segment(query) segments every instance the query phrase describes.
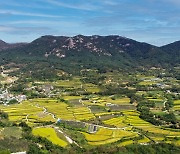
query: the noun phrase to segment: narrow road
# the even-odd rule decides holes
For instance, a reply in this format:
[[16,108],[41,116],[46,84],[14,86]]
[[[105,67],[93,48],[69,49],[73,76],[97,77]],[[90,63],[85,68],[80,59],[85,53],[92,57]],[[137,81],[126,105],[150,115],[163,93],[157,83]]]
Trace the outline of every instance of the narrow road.
[[164,103],[164,109],[166,106],[166,102],[168,101],[164,101],[163,105]]
[[41,108],[43,109],[43,113],[47,114],[52,116],[53,119],[58,120],[58,118],[56,118],[56,116],[54,114],[47,111],[47,108],[39,106],[40,105],[36,104],[35,107],[40,108]]
[[[79,124],[79,122],[87,125],[92,125],[96,126],[100,128],[103,128],[113,130],[124,130],[129,127],[131,126],[129,126],[120,128],[114,127],[108,127],[96,124],[95,124],[84,122],[77,120],[64,120],[62,121],[67,121],[72,122],[70,121],[74,122],[78,122]],[[53,118],[54,119],[57,121],[59,119],[57,118],[56,117],[53,113],[48,112],[46,108],[45,107],[41,107],[37,104],[36,103],[36,107],[41,108],[43,108],[43,113],[45,113],[51,115]]]
[[73,144],[73,143],[79,147],[82,148],[79,144],[76,144],[78,143],[74,141],[69,137],[62,131],[58,128],[60,127],[54,127],[58,132],[64,135],[67,141],[71,144]]

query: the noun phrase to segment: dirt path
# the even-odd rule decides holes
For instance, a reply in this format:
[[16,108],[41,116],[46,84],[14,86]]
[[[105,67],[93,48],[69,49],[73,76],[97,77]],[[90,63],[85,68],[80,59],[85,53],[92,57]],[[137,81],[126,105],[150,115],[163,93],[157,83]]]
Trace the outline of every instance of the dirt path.
[[56,116],[52,113],[48,112],[47,108],[39,106],[39,104],[36,104],[35,107],[40,108],[44,109],[43,110],[43,114],[44,113],[52,116],[53,119],[58,120],[58,118],[56,118]]
[[69,137],[61,130],[60,131],[59,127],[54,127],[58,132],[64,135],[67,141],[71,144],[73,144],[73,143],[79,147],[82,148],[81,146],[74,141]]
[[42,107],[44,111],[42,112],[52,116],[53,119],[58,120],[54,114],[47,111],[47,108],[43,107]]
[[[89,123],[76,120],[62,120],[65,121],[71,121],[76,122],[80,123],[78,122],[88,125],[92,125],[96,126],[100,128],[103,128],[113,130],[124,130],[129,127],[131,126],[129,126],[120,128],[114,127],[108,127],[100,125]],[[44,107],[40,107],[37,103],[36,107],[41,108],[43,108],[43,113],[45,113],[50,115],[54,118],[52,119],[55,119],[57,122],[58,118],[55,118],[57,117],[53,114],[47,111],[48,110]],[[91,111],[89,108],[90,112],[91,112]]]
[[83,99],[79,99],[79,103],[80,103],[84,106],[85,105],[82,100]]
[[29,120],[28,118],[29,114],[27,114],[26,117],[26,122],[30,121]]

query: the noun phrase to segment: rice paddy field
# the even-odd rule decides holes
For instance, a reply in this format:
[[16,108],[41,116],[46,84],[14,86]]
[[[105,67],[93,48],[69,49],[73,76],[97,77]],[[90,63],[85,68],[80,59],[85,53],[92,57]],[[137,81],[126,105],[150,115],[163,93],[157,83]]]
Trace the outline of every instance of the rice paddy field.
[[[30,126],[42,123],[51,121],[52,122],[56,122],[58,118],[62,120],[72,120],[77,121],[94,119],[95,115],[91,112],[89,108],[85,107],[71,107],[67,105],[67,104],[63,102],[59,102],[58,100],[54,99],[32,99],[34,100],[25,101],[20,104],[18,104],[7,106],[1,106],[1,109],[5,112],[7,112],[9,116],[9,120],[18,123],[22,121],[27,122]],[[72,97],[71,96],[67,99],[72,99],[77,98],[76,96]]]
[[180,137],[180,133],[179,131],[175,131],[170,129],[164,129],[161,127],[155,126],[139,118],[138,113],[137,113],[130,111],[128,112],[124,112],[125,117],[126,115],[126,121],[124,122],[132,126],[142,130],[143,131],[154,141],[155,141],[155,142],[160,140],[161,141],[165,139],[167,137],[175,138],[176,137]]
[[96,85],[91,83],[87,84],[83,84],[83,88],[88,92],[92,93],[96,93],[100,92],[100,88]]
[[47,138],[47,139],[56,145],[58,145],[65,148],[68,144],[67,142],[61,139],[57,136],[57,132],[52,128],[47,128],[49,127],[44,128],[43,127],[39,128],[34,128],[32,131],[33,135]]
[[68,87],[71,88],[69,87],[77,88],[81,88],[82,82],[81,83],[80,78],[77,78],[75,77],[71,80],[59,80],[53,83],[53,85],[57,87],[68,88]]
[[151,140],[148,138],[144,136],[143,138],[137,141],[139,144],[146,144],[150,142]]
[[136,75],[137,79],[138,79],[142,82],[139,82],[139,85],[144,86],[150,86],[158,83],[162,81],[162,79],[158,78],[157,78],[154,76],[150,76],[140,75]]
[[124,105],[122,104],[126,105],[130,103],[130,98],[124,97],[126,98],[119,98],[113,99],[110,97],[102,97],[102,99],[103,99],[108,103],[110,103],[118,105]]
[[94,115],[99,117],[100,116],[109,115],[120,114],[122,112],[100,112],[102,113],[97,113]]
[[[28,148],[28,144],[35,143],[41,150],[48,149],[51,145],[53,150],[72,151],[77,154],[75,150],[91,152],[97,150],[102,149],[108,150],[125,149],[136,147],[146,147],[141,145],[150,145],[145,148],[162,145],[157,143],[168,143],[173,145],[166,145],[172,147],[175,145],[180,147],[180,132],[179,128],[180,112],[180,103],[178,89],[179,80],[175,77],[170,77],[173,72],[168,70],[166,74],[157,69],[152,74],[150,70],[135,74],[131,72],[124,73],[123,70],[107,72],[102,70],[95,70],[87,69],[80,71],[81,75],[77,72],[76,76],[66,72],[58,71],[57,67],[57,75],[55,79],[46,79],[21,78],[21,75],[17,75],[18,78],[14,78],[5,74],[4,76],[0,75],[0,98],[2,98],[0,101],[0,109],[6,113],[0,112],[0,152],[2,143],[8,145],[11,139],[13,143],[22,142],[23,147],[26,141]],[[17,98],[23,94],[27,95],[27,100],[14,104],[8,103],[9,97]],[[21,93],[16,90],[23,84]],[[12,151],[12,153],[21,151],[21,149],[17,151]],[[8,118],[2,117],[8,114]],[[48,145],[49,141],[53,143]],[[19,82],[22,79],[23,83]],[[8,75],[13,75],[13,73]],[[8,94],[6,99],[7,92]]]
[[[99,98],[94,97],[87,101],[82,101],[82,96],[63,96],[63,98],[69,102],[73,100],[79,101],[83,105],[77,106],[69,105],[69,103],[62,102],[56,99],[50,98],[41,98],[24,101],[19,104],[6,105],[1,105],[1,110],[9,114],[9,120],[18,124],[23,121],[33,128],[33,135],[38,136],[44,137],[53,143],[62,147],[66,147],[68,145],[66,141],[58,136],[54,128],[48,126],[46,127],[42,127],[43,123],[48,122],[56,123],[58,119],[66,121],[81,122],[84,124],[91,124],[92,121],[96,121],[98,117],[102,124],[97,125],[98,130],[93,133],[86,131],[80,131],[84,138],[90,146],[95,146],[109,144],[115,144],[119,146],[124,146],[135,143],[142,144],[148,144],[152,142],[168,142],[180,146],[179,142],[180,141],[174,138],[180,138],[180,132],[172,129],[164,129],[159,126],[155,126],[150,123],[145,121],[139,117],[140,113],[135,110],[128,110],[113,112],[109,112],[105,110],[105,105],[100,107],[104,109],[100,112],[92,112],[89,106],[93,103],[89,100],[104,102],[110,102],[116,104],[129,104],[130,100],[129,98],[118,98],[114,100],[109,97],[105,97]],[[179,105],[179,100],[174,102],[175,105]],[[0,137],[3,136],[3,132],[5,130],[1,130]],[[103,120],[103,116],[110,117]],[[11,131],[6,128],[6,131]],[[20,129],[15,131],[20,132]]]
[[98,145],[107,144],[111,143],[116,142],[124,138],[130,138],[128,137],[132,138],[136,137],[139,135],[135,132],[133,132],[122,130],[113,130],[106,128],[100,128],[95,134],[91,134],[83,132],[82,133],[85,137],[88,142],[88,144],[93,145]]
[[173,110],[178,111],[180,111],[180,100],[176,100],[175,99],[174,104]]
[[[27,119],[27,116],[32,115],[36,115],[43,112],[43,109],[39,108],[35,106],[31,103],[28,101],[24,101],[23,103],[10,105],[6,106],[2,105],[0,109],[7,113],[8,113],[9,117],[9,119],[10,121],[20,123],[22,121],[24,121],[30,123],[32,122]],[[38,123],[38,119],[36,119],[37,124]]]
[[120,117],[110,119],[103,121],[104,124],[114,126],[118,128],[127,127],[128,125],[124,123],[125,119],[125,117],[124,116],[120,116]]
[[70,100],[78,100],[82,98],[82,96],[63,96],[63,100],[64,99],[69,101]]
[[118,145],[121,147],[122,146],[126,146],[134,143],[133,142],[132,140],[128,140],[123,142],[122,142]]

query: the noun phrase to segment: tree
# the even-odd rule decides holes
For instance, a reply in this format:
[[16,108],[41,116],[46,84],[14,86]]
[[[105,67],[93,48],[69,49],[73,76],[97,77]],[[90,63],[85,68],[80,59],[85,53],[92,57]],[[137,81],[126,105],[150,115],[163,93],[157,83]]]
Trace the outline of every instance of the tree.
[[13,99],[9,101],[9,104],[15,104],[19,102],[15,99]]
[[42,154],[42,153],[39,147],[35,144],[31,144],[29,147],[28,152],[27,150],[27,154]]

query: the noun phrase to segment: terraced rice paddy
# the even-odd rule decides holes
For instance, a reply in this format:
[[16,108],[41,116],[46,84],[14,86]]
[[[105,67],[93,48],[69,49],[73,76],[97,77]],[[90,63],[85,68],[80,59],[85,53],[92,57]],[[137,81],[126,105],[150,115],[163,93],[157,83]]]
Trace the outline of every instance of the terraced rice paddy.
[[95,100],[97,101],[93,100],[89,100],[91,101],[83,101],[83,105],[84,104],[88,106],[88,105],[95,106],[93,105],[98,106],[102,106],[102,107],[106,106],[106,101],[102,100]]
[[134,143],[133,142],[132,140],[127,140],[129,141],[125,141],[119,144],[118,146],[126,146]]
[[48,115],[42,112],[34,115],[29,115],[28,118],[30,122],[34,122],[38,119],[39,122],[51,122],[49,121],[53,122],[57,122],[56,121],[52,116],[53,115]]
[[95,98],[90,98],[90,100],[88,101],[84,101],[82,102],[86,105],[91,105],[106,106],[108,104],[123,105],[130,105],[130,98],[121,98],[113,99],[110,97],[104,97],[98,98],[99,97]]
[[64,96],[62,97],[66,100],[78,100],[82,98],[82,96]]
[[62,147],[66,147],[68,145],[67,142],[59,138],[56,133],[54,129],[52,128],[45,127],[47,128],[40,127],[42,128],[34,128],[32,132],[33,134],[33,135],[37,136],[44,137],[46,138],[54,144],[58,145]]
[[84,84],[83,87],[86,91],[92,93],[96,93],[100,92],[100,88],[96,85],[92,84],[88,83],[90,84]]
[[32,126],[32,125],[44,122],[50,122],[48,121],[55,122],[56,122],[58,118],[64,120],[78,120],[76,121],[83,120],[88,120],[93,119],[95,118],[94,114],[92,114],[89,108],[85,107],[69,107],[66,103],[62,102],[57,101],[59,100],[49,99],[32,99],[34,100],[26,101],[25,101],[20,104],[13,105],[7,106],[2,106],[1,108],[3,111],[8,113],[10,122],[11,121],[18,122],[24,121],[28,123],[28,124]]
[[[38,108],[34,106],[28,101],[24,101],[23,103],[19,104],[15,104],[8,106],[1,106],[1,109],[5,112],[7,112],[9,116],[9,120],[15,122],[20,123],[18,122],[24,121],[28,122],[27,117],[27,115],[35,115],[44,111],[40,108]],[[37,121],[38,123],[38,119],[36,119]]]
[[137,141],[139,144],[145,144],[151,141],[150,139],[144,136],[145,137]]
[[102,99],[103,99],[107,102],[105,103],[110,103],[120,105],[124,105],[122,104],[126,105],[130,103],[130,98],[124,97],[126,98],[121,98],[113,99],[109,97],[102,97]]
[[97,113],[94,115],[99,117],[100,116],[109,115],[120,114],[122,112],[100,112],[102,113]]
[[79,78],[73,78],[73,80],[59,80],[54,83],[54,86],[59,87],[68,88],[72,88],[70,87],[75,88],[81,88],[81,84],[83,83],[81,83]]
[[128,137],[132,138],[136,137],[139,135],[135,132],[133,132],[122,130],[113,130],[105,128],[100,128],[95,134],[91,134],[83,132],[81,133],[83,134],[90,145],[99,145],[112,143],[122,139],[123,138],[130,138]]
[[[143,120],[139,117],[139,113],[135,110],[130,110],[114,112],[110,112],[106,111],[102,112],[92,113],[89,107],[85,104],[81,106],[70,106],[64,102],[54,99],[49,99],[36,99],[25,101],[20,104],[15,104],[7,106],[0,106],[3,111],[7,112],[9,116],[9,120],[18,123],[22,121],[26,122],[29,126],[33,126],[33,135],[45,137],[52,142],[63,147],[67,146],[67,142],[58,138],[56,133],[53,128],[37,128],[37,126],[41,126],[42,122],[56,122],[58,118],[62,120],[73,121],[75,122],[92,120],[97,118],[101,119],[101,116],[106,116],[110,115],[107,120],[102,120],[102,125],[95,134],[90,134],[86,132],[81,132],[84,136],[87,141],[89,145],[100,145],[112,143],[117,142],[118,146],[123,146],[134,143],[146,144],[152,141],[159,142],[163,141],[166,137],[168,142],[172,142],[177,145],[180,143],[173,138],[180,137],[180,132],[176,132],[171,129],[166,130],[161,128],[162,127],[155,126]],[[107,100],[114,101],[114,103],[122,103],[124,102],[129,103],[129,98],[123,98],[122,102],[120,99],[114,100],[110,98],[106,99]],[[81,96],[64,96],[64,99],[69,100],[78,100],[82,98]],[[142,138],[138,138],[141,131],[147,134]],[[179,99],[175,104],[179,105]],[[100,100],[98,98],[93,100]]]
[[126,117],[126,119],[125,123],[126,123],[134,127],[139,128],[148,133],[151,133],[156,135],[167,136],[180,136],[180,132],[178,132],[171,130],[167,130],[160,128],[162,127],[155,126],[139,118],[139,117],[138,113],[134,111],[135,112],[131,111],[127,111],[123,112]]
[[55,119],[59,118],[65,120],[75,120],[75,119],[72,112],[67,109],[68,105],[66,103],[60,102],[56,100],[44,99],[35,99],[30,102],[34,103],[41,108],[43,108],[47,110],[47,112],[51,113],[52,114],[57,118]]
[[175,99],[174,104],[173,110],[178,111],[180,111],[180,100],[176,100]]
[[86,120],[95,119],[94,113],[93,115],[90,110],[86,107],[68,107],[68,110],[73,113],[74,116],[76,120]]
[[152,84],[157,84],[157,82],[148,80],[144,81],[143,81],[138,84],[140,85],[145,86],[154,85]]
[[121,117],[114,118],[107,120],[103,121],[103,123],[109,125],[114,126],[118,128],[124,127],[128,127],[127,126],[124,122],[125,118],[124,116],[119,116]]
[[[90,112],[90,110],[86,107],[70,107],[65,103],[61,102],[57,102],[57,100],[47,100],[45,101],[39,100],[38,105],[39,105],[47,109],[47,111],[55,115],[56,118],[59,118],[63,120],[88,120],[94,118],[96,117]],[[69,96],[68,100],[69,99],[73,99],[78,97],[75,96]],[[33,101],[35,101],[34,99]],[[37,103],[37,100],[36,101]]]

